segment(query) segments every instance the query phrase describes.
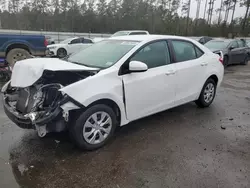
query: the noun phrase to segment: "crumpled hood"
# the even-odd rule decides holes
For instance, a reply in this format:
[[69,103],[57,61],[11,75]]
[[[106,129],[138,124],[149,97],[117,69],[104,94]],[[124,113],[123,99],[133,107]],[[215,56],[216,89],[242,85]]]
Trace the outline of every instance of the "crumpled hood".
[[97,68],[92,68],[81,65],[75,64],[68,62],[55,58],[30,58],[32,59],[28,59],[17,62],[14,67],[12,72],[11,81],[11,86],[16,87],[27,87],[33,85],[42,75],[45,69],[46,70],[56,71],[60,71],[69,70],[67,71],[85,70],[89,71],[100,70]]

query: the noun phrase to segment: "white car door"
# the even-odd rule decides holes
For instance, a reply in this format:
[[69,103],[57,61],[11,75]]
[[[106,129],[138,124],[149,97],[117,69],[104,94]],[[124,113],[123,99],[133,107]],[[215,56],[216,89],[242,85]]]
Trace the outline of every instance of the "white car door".
[[177,105],[178,105],[195,100],[199,95],[201,89],[205,82],[206,70],[208,63],[206,59],[206,55],[196,46],[192,43],[188,41],[180,40],[172,40],[172,45],[175,56],[175,58],[176,74],[178,82],[176,82],[176,101]]
[[149,44],[143,48],[138,52],[131,57],[128,62],[131,61],[139,61],[143,62],[148,65],[148,70],[144,72],[130,73],[122,75],[125,93],[125,98],[127,117],[130,121],[138,119],[164,110],[173,106],[175,101],[175,84],[176,80],[175,69],[175,64],[171,64],[168,45],[166,41],[158,41]]
[[74,39],[68,44],[67,51],[68,54],[71,54],[78,51],[83,45],[83,43],[81,43],[81,39],[79,38],[75,39]]

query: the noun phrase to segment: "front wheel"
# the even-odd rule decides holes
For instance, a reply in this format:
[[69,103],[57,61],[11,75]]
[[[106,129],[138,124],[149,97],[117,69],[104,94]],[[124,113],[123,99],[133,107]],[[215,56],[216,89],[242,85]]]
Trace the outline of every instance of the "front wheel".
[[197,105],[198,106],[202,108],[210,106],[214,99],[216,92],[216,84],[214,80],[210,78],[210,79],[207,80],[203,87],[199,97],[197,101],[195,101]]
[[115,112],[109,106],[102,104],[99,104],[92,106],[82,113],[76,121],[75,124],[70,127],[70,133],[72,138],[80,149],[90,150],[94,150],[104,146],[113,135],[117,124],[117,120]]
[[57,57],[62,58],[63,58],[67,55],[67,51],[63,48],[59,48],[57,51]]

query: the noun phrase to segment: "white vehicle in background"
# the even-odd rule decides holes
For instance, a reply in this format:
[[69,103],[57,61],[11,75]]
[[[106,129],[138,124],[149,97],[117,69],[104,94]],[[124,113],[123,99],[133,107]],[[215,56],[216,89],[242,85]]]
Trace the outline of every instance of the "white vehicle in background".
[[57,57],[62,58],[73,53],[83,49],[93,44],[93,43],[92,39],[83,37],[76,37],[72,38],[69,38],[61,42],[56,44],[48,45],[47,47],[49,51],[49,55]]
[[90,150],[96,149],[104,145],[112,136],[116,127],[125,125],[135,120],[193,101],[200,107],[206,107],[210,106],[222,81],[224,73],[224,68],[219,56],[198,42],[184,37],[155,35],[131,36],[114,37],[97,43],[64,59],[43,58],[29,59],[17,62],[13,70],[11,81],[4,85],[2,89],[4,110],[8,117],[21,128],[30,129],[36,129],[41,137],[45,136],[47,132],[58,132],[68,129],[74,141],[80,148]]
[[[124,31],[119,31],[113,34],[113,36],[112,34],[110,38],[115,37],[121,36],[134,35],[149,35],[149,32],[144,30],[122,30]],[[106,38],[94,38],[93,41],[95,42],[99,42],[105,39]]]

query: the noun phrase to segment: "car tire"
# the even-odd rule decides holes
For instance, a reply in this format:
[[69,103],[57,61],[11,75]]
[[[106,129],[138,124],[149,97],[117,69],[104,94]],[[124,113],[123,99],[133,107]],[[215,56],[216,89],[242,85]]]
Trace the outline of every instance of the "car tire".
[[216,91],[216,86],[217,86],[214,80],[210,78],[205,82],[205,83],[202,89],[199,97],[198,100],[195,101],[198,107],[205,108],[205,107],[209,107],[213,101],[215,97]]
[[243,65],[247,65],[250,60],[250,57],[248,55],[241,64]]
[[223,63],[224,67],[227,67],[229,62],[229,60],[228,56],[224,56]]
[[13,68],[16,62],[21,60],[31,58],[31,54],[26,50],[21,48],[15,48],[11,50],[10,50],[7,55],[6,58],[6,60],[12,68]]
[[66,49],[62,48],[59,48],[57,51],[57,57],[62,58],[64,58],[67,54],[67,53]]
[[[72,138],[75,143],[80,149],[85,150],[94,150],[99,148],[105,145],[110,139],[113,135],[115,129],[117,125],[117,118],[115,113],[112,108],[106,105],[102,104],[98,104],[93,106],[92,106],[87,109],[82,113],[79,116],[76,120],[74,124],[69,128],[71,138]],[[105,118],[102,121],[101,120],[100,122],[101,118]]]

